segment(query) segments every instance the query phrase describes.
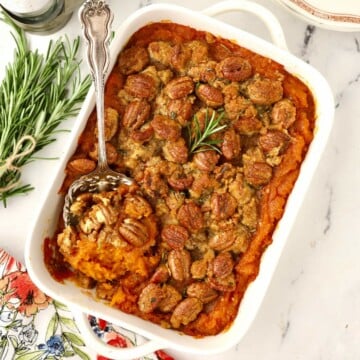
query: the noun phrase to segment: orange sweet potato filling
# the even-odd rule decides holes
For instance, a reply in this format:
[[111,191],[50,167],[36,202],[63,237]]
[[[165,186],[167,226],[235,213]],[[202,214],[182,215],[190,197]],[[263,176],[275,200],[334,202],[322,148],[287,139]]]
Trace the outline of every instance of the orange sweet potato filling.
[[[134,33],[121,53],[107,81],[105,99],[107,152],[111,167],[134,178],[138,187],[130,189],[121,188],[108,196],[107,200],[95,199],[95,210],[87,215],[90,220],[77,228],[65,229],[61,219],[55,237],[45,240],[45,262],[56,280],[72,279],[84,287],[95,288],[98,298],[125,312],[196,337],[218,334],[231,326],[247,287],[257,276],[262,255],[272,240],[272,236],[299,173],[301,164],[312,141],[315,121],[315,107],[313,97],[307,86],[277,63],[229,41],[189,27],[167,22],[148,24]],[[67,166],[66,177],[61,191],[65,193],[70,183],[79,176],[93,169],[96,164],[96,116],[93,112],[81,137],[76,151]],[[212,114],[224,126],[221,131],[205,139],[205,143],[214,140],[212,148],[203,144],[195,151],[190,151],[196,130],[201,133]],[[102,204],[110,204],[106,210]]]

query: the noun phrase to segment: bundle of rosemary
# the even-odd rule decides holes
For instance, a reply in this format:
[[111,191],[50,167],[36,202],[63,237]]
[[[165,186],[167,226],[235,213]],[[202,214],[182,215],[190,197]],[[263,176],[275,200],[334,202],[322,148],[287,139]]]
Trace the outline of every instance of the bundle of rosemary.
[[46,55],[30,49],[24,32],[4,13],[0,13],[0,20],[8,24],[12,29],[11,33],[16,43],[16,47],[13,62],[6,67],[4,77],[0,85],[0,200],[6,208],[8,198],[20,194],[26,193],[34,188],[29,184],[21,184],[21,167],[35,159],[34,154],[50,143],[56,140],[57,127],[64,120],[77,114],[91,84],[90,75],[81,80],[80,69],[80,62],[77,57],[80,41],[79,36],[71,42],[68,38],[49,42]]

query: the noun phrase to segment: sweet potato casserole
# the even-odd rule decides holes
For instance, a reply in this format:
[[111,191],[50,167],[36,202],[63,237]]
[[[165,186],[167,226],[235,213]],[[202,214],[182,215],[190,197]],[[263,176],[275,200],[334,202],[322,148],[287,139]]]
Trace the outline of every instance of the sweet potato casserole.
[[[58,280],[71,279],[84,288],[94,288],[97,297],[111,306],[161,325],[197,337],[217,334],[231,326],[247,286],[257,275],[262,254],[271,241],[274,230],[284,211],[285,204],[299,173],[300,167],[313,136],[315,117],[314,100],[307,86],[276,62],[252,52],[232,42],[195,29],[169,22],[149,24],[136,32],[122,51],[107,81],[105,99],[105,130],[108,160],[113,168],[133,178],[137,184],[130,187],[123,185],[117,190],[99,194],[83,194],[74,202],[73,209],[80,219],[77,224],[66,227],[59,221],[57,234],[45,241],[45,260],[50,273]],[[79,176],[95,169],[97,159],[96,116],[93,112],[81,137],[76,151],[68,163],[62,192],[66,192],[70,183]]]

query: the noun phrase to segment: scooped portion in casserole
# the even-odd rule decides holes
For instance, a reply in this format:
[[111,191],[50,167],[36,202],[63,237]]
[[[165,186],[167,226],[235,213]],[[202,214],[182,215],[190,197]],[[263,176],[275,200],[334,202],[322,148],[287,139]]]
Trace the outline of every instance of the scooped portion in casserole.
[[64,259],[70,266],[86,276],[84,280],[88,281],[90,286],[97,281],[105,282],[117,279],[129,272],[147,279],[154,270],[159,261],[159,254],[152,254],[151,249],[156,243],[157,227],[155,216],[149,203],[136,191],[136,187],[120,186],[117,190],[99,193],[85,193],[77,197],[71,208],[72,214],[80,219],[76,226],[68,226],[58,236],[57,242]]
[[[94,288],[97,297],[111,306],[161,325],[197,337],[217,334],[231,326],[247,286],[257,276],[262,254],[272,241],[272,236],[300,170],[301,165],[313,137],[315,118],[314,100],[308,87],[273,60],[254,53],[230,41],[196,29],[169,22],[148,24],[134,33],[120,54],[106,84],[105,104],[106,110],[105,126],[107,153],[111,166],[133,178],[138,186],[128,188],[124,185],[116,191],[103,194],[85,194],[76,204],[81,220],[78,225],[65,228],[60,219],[57,234],[45,242],[45,258],[50,272],[57,280],[72,279],[83,287]],[[67,166],[63,193],[75,178],[94,169],[97,158],[96,135],[96,116],[93,112],[81,137],[76,151]]]

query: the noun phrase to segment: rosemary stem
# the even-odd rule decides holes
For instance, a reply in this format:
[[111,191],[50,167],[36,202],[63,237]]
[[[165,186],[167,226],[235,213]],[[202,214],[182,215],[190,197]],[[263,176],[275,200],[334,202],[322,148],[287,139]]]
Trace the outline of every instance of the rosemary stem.
[[0,199],[6,207],[8,198],[20,194],[26,193],[32,189],[31,184],[21,184],[21,167],[36,158],[32,155],[45,146],[56,140],[57,127],[62,121],[77,114],[91,84],[91,79],[89,75],[82,80],[80,74],[80,62],[77,58],[80,40],[78,36],[73,42],[67,38],[49,42],[45,56],[37,50],[30,50],[24,31],[13,22],[6,13],[0,12],[0,20],[8,24],[11,28],[11,33],[16,45],[13,62],[7,65],[4,78],[0,84]]

